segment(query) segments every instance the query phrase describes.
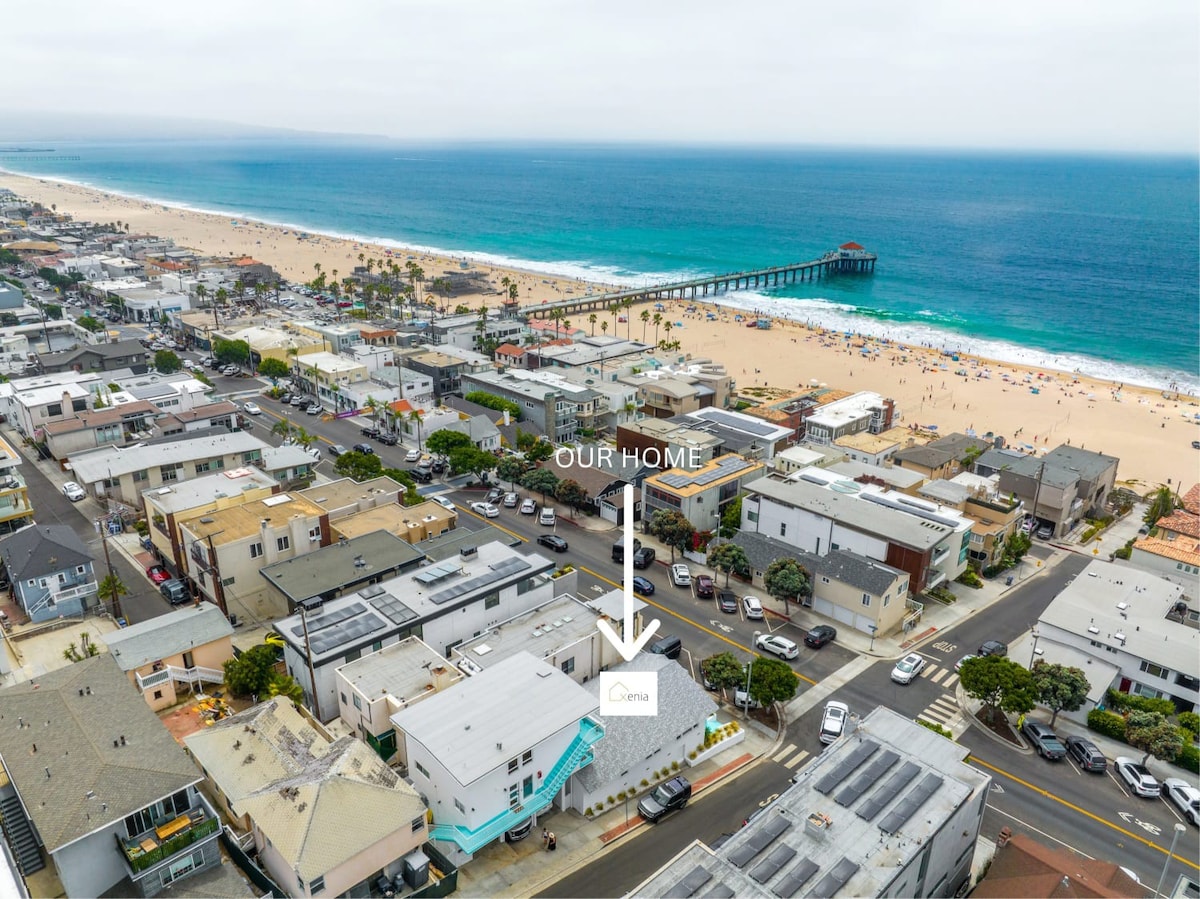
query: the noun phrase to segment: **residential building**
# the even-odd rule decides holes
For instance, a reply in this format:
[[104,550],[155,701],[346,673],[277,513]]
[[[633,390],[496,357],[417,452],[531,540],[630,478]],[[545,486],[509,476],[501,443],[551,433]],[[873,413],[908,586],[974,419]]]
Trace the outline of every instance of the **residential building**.
[[[486,452],[497,452],[501,446],[501,435],[499,429],[493,420],[493,416],[503,419],[503,413],[497,413],[489,410],[486,414],[467,414],[458,410],[457,420],[452,420],[439,427],[429,429],[425,432],[430,434],[434,430],[448,430],[463,434],[469,437],[476,448]],[[456,400],[460,403],[466,403],[466,401],[451,396],[450,400]]]
[[[385,417],[385,411],[388,406],[401,398],[401,386],[397,383],[390,383],[383,379],[387,375],[378,375],[366,380],[341,385],[340,392],[345,411],[357,410],[364,415],[371,415],[376,422],[382,422]],[[385,373],[391,373],[395,369],[386,369]]]
[[380,477],[361,482],[348,478],[342,478],[310,487],[300,492],[301,496],[325,509],[332,523],[359,512],[379,507],[402,503],[407,488],[389,477]]
[[709,463],[717,456],[725,452],[721,439],[711,433],[692,429],[674,422],[651,418],[644,418],[620,425],[616,431],[616,447],[621,456],[650,460],[654,468],[661,469],[675,467],[688,469]]
[[45,438],[43,428],[49,423],[62,421],[93,409],[94,395],[86,384],[96,380],[95,374],[73,377],[60,374],[41,378],[27,378],[0,385],[0,398],[5,418],[24,436],[38,442]]
[[465,675],[417,637],[411,636],[338,667],[335,671],[338,699],[338,714],[343,723],[378,754],[383,761],[391,763],[397,758],[397,743],[391,715],[459,683]]
[[[658,772],[666,767],[675,770],[688,765],[689,755],[705,742],[707,722],[715,718],[718,705],[684,667],[663,655],[642,652],[627,662],[618,658],[610,671],[618,677],[626,673],[654,672],[657,685],[658,712],[651,716],[596,715],[596,719],[604,730],[605,738],[595,745],[593,762],[575,773],[568,800],[570,807],[581,815],[590,807],[603,805],[607,799],[644,782],[654,783],[662,779]],[[585,689],[600,703],[601,680],[597,677],[585,683]]]
[[841,450],[850,461],[876,466],[881,466],[893,457],[904,445],[901,441],[893,437],[880,434],[874,434],[867,430],[841,436],[833,440],[832,447]]
[[342,354],[350,352],[351,348],[363,342],[360,327],[354,324],[325,324],[311,321],[297,321],[290,323],[296,331],[322,341],[328,348],[328,353],[336,358]]
[[153,896],[170,884],[220,864],[218,813],[196,789],[201,775],[130,683],[112,656],[102,653],[0,691],[7,726],[0,728],[0,759],[5,777],[0,792],[4,838],[25,877],[52,863],[67,897]]
[[192,376],[182,372],[164,376],[155,371],[123,378],[114,373],[108,377],[121,384],[122,389],[106,395],[108,402],[113,406],[140,401],[149,401],[161,411],[171,413],[184,413],[210,403],[209,397],[214,388]]
[[793,558],[809,573],[813,595],[801,604],[817,613],[862,632],[882,637],[893,633],[918,617],[923,607],[909,598],[910,574],[897,568],[846,550],[834,550],[822,556],[800,550],[765,534],[740,531],[731,539],[745,551],[750,567],[751,585],[765,591],[764,576],[770,564],[778,558]]
[[163,415],[156,423],[163,436],[172,436],[219,428],[231,431],[239,429],[242,423],[239,406],[230,401],[218,401]]
[[354,538],[381,530],[389,532],[412,544],[449,532],[457,527],[458,515],[456,511],[449,510],[430,499],[413,506],[405,506],[398,504],[383,505],[357,512],[338,519],[330,526],[335,538]]
[[[587,369],[590,373],[603,375],[604,370],[642,364],[661,365],[668,361],[683,359],[682,354],[672,357],[664,352],[657,355],[655,349],[648,344],[614,335],[588,336],[578,336],[570,343],[564,343],[556,338],[566,335],[556,335],[553,342],[527,347],[528,367],[535,368]],[[551,328],[545,335],[549,338],[554,332]]]
[[[289,672],[305,690],[306,700],[320,720],[330,720],[338,711],[334,670],[341,665],[409,636],[418,636],[446,658],[455,646],[521,612],[540,605],[557,595],[554,578],[555,563],[537,554],[523,555],[493,542],[462,553],[458,557],[366,586],[357,592],[325,601],[299,602],[302,612],[275,622],[274,628],[284,639],[284,659]],[[370,562],[364,558],[361,567],[366,568]]]
[[892,454],[892,461],[896,466],[917,472],[930,480],[949,479],[970,468],[973,460],[992,447],[991,441],[954,432],[924,445],[905,446]]
[[980,570],[999,564],[1005,555],[1007,539],[1020,528],[1024,517],[1024,504],[1017,498],[997,491],[998,477],[984,478],[969,472],[963,472],[950,479],[931,480],[919,488],[917,495],[961,512],[973,521],[968,556],[973,567]]
[[792,389],[756,386],[738,393],[737,401],[753,404],[744,409],[745,413],[777,425],[789,428],[792,432],[791,439],[798,442],[805,440],[807,418],[824,404],[849,396],[849,392],[824,388],[813,385],[807,388]]
[[597,513],[605,520],[621,525],[624,521],[625,511],[623,497],[624,486],[629,485],[635,487],[634,498],[633,521],[641,520],[643,516],[642,486],[646,478],[657,472],[657,467],[640,463],[635,456],[617,452],[609,459],[598,455],[582,457],[590,464],[582,465],[561,465],[553,455],[541,465],[552,471],[561,479],[573,479],[586,491],[588,501],[582,508]]
[[342,387],[369,380],[366,367],[346,357],[327,352],[319,352],[294,357],[294,375],[299,381],[305,391],[317,397],[325,408],[336,413],[359,407],[350,404],[342,393]]
[[889,461],[880,466],[857,461],[840,461],[818,466],[831,473],[861,484],[872,484],[884,489],[888,489],[913,496],[919,495],[920,490],[927,480],[925,476],[917,472],[894,466]]
[[530,371],[517,369],[505,372],[493,371],[463,372],[461,379],[461,389],[465,393],[478,390],[517,404],[521,410],[521,418],[533,420],[555,443],[572,442],[577,438],[580,428],[593,428],[597,414],[607,411],[604,395],[589,387],[577,384],[559,374],[538,370]]
[[433,395],[436,401],[451,394],[462,394],[461,378],[464,371],[472,371],[477,367],[467,360],[423,346],[407,352],[402,355],[402,366],[431,382]]
[[[100,295],[106,300],[117,304],[125,318],[130,321],[152,324],[159,322],[167,315],[177,314],[191,309],[191,298],[187,293],[165,290],[153,283],[130,286],[115,284],[111,282],[94,282],[89,286],[93,296]],[[147,274],[152,278],[151,265],[147,263]]]
[[315,478],[316,468],[319,461],[298,445],[276,447],[268,446],[262,450],[262,468],[282,485],[290,489],[302,489],[312,484]]
[[441,317],[431,322],[424,334],[428,342],[436,346],[450,345],[480,351],[489,343],[501,344],[520,339],[525,328],[524,323],[517,319],[503,317],[498,309],[488,313],[481,326],[480,316],[475,313]]
[[1179,711],[1195,711],[1200,697],[1200,681],[1197,677],[1196,660],[1200,655],[1200,634],[1194,596],[1187,598],[1183,587],[1150,573],[1095,559],[1055,597],[1039,617],[1037,648],[1048,663],[1060,661],[1061,649],[1070,654],[1068,664],[1075,665],[1079,654],[1086,660],[1081,666],[1093,687],[1088,697],[1098,703],[1108,687],[1136,695],[1171,699]]
[[287,610],[260,575],[261,568],[328,546],[333,537],[326,511],[298,494],[279,493],[270,496],[215,510],[177,522],[187,580],[195,593],[212,601],[228,614],[251,615],[259,621],[284,615]]
[[713,455],[733,453],[770,463],[775,454],[788,446],[792,432],[789,428],[773,424],[762,419],[732,410],[709,407],[666,420],[687,428],[710,434],[721,441],[721,449]]
[[46,375],[65,371],[88,372],[111,371],[142,366],[142,371],[151,361],[151,354],[136,340],[121,340],[110,343],[103,343],[78,347],[74,349],[42,354],[38,354],[37,359],[41,371]]
[[162,414],[158,408],[146,401],[138,401],[114,407],[79,413],[74,417],[46,424],[42,429],[47,447],[52,457],[58,460],[65,460],[73,455],[109,446],[127,446],[133,443],[150,439],[160,433],[156,419]]
[[10,534],[33,523],[33,507],[29,498],[27,485],[24,477],[18,469],[24,459],[5,438],[0,437],[0,536]]
[[157,712],[201,691],[205,684],[223,684],[225,676],[222,663],[234,658],[232,641],[233,627],[220,609],[211,603],[201,602],[123,628],[105,637],[104,642],[131,684],[142,694],[150,708]]
[[573,342],[588,336],[586,329],[578,326],[569,327],[567,322],[562,320],[542,319],[533,318],[525,323],[524,330],[531,342],[567,340]]
[[255,368],[265,359],[269,358],[284,362],[291,368],[295,357],[322,352],[325,347],[320,337],[309,332],[299,330],[286,323],[278,328],[267,325],[248,325],[239,328],[214,332],[213,336],[232,341],[245,341],[250,349],[250,364]]
[[59,618],[80,616],[96,603],[97,582],[90,553],[76,533],[67,525],[40,525],[21,529],[0,540],[0,556],[12,587],[13,597],[32,622],[52,621]]
[[362,741],[351,735],[335,738],[286,699],[278,696],[192,734],[185,741],[188,751],[204,773],[206,785],[239,832],[250,835],[261,866],[284,895],[302,897],[325,895],[368,896],[380,875],[391,879],[404,873],[405,860],[420,854],[427,835],[425,806],[415,791]]
[[742,530],[766,534],[819,556],[841,548],[902,570],[910,574],[910,589],[915,595],[957,577],[967,565],[972,520],[956,512],[926,501],[840,478],[824,469],[809,468],[780,479],[776,474],[747,483],[742,508]]
[[[592,762],[594,744],[605,734],[597,718],[599,700],[561,671],[523,651],[438,694],[392,715],[398,745],[403,744],[409,777],[430,808],[434,822],[428,835],[450,859],[467,859],[517,825],[552,806],[565,808],[570,800],[564,789],[572,775]],[[519,695],[526,714],[514,715],[510,699]]]
[[1186,587],[1190,596],[1200,595],[1197,585],[1200,580],[1200,484],[1196,484],[1178,501],[1182,504],[1172,514],[1158,519],[1153,533],[1137,539],[1132,548],[1130,563]]
[[828,467],[845,460],[846,454],[834,445],[821,447],[806,444],[789,447],[775,454],[773,461],[773,469],[783,475],[788,475],[803,468],[814,467]]
[[879,394],[864,391],[817,407],[805,419],[805,441],[815,445],[830,445],[840,438],[865,431],[876,434],[891,428],[898,416],[894,400],[882,398]]
[[142,494],[145,516],[150,525],[149,535],[156,560],[165,565],[175,578],[185,576],[187,569],[184,546],[178,528],[179,522],[221,509],[270,496],[279,489],[273,478],[254,467],[238,467],[146,490]]
[[969,883],[975,846],[986,806],[991,776],[966,763],[967,749],[882,706],[864,715],[854,734],[841,738],[800,771],[792,786],[716,850],[697,839],[631,891],[635,896],[652,897],[707,895],[750,897],[932,897],[957,895]]
[[675,468],[646,477],[642,484],[643,515],[648,519],[658,510],[679,512],[700,532],[714,531],[719,527],[721,516],[727,506],[736,500],[747,483],[760,477],[766,468],[762,462],[744,458],[735,454],[729,454],[717,458],[695,470]]
[[1007,899],[1016,895],[1032,899],[1055,899],[1066,896],[1094,899],[1118,899],[1143,894],[1145,887],[1133,878],[1118,864],[1086,856],[1074,851],[1048,846],[1032,838],[1003,827],[996,841],[996,849],[984,875],[971,892],[972,899]]

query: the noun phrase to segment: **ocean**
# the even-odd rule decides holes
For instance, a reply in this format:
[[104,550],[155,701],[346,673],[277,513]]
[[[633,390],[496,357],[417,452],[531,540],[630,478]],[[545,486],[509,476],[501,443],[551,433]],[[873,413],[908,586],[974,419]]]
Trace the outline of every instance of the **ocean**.
[[873,277],[844,277],[722,296],[722,303],[852,331],[1140,384],[1200,391],[1200,188],[1196,158],[988,154],[810,149],[771,150],[561,146],[420,146],[391,141],[226,140],[209,142],[41,143],[79,161],[6,158],[4,166],[23,173],[69,180],[158,202],[602,282],[635,286],[811,259],[852,240],[880,256]]

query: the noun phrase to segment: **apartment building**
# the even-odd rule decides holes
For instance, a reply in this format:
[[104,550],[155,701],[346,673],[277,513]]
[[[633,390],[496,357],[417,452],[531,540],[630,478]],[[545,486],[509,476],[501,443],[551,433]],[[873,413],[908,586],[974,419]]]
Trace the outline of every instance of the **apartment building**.
[[879,394],[864,391],[817,407],[805,419],[805,441],[817,445],[830,445],[840,438],[865,431],[876,434],[891,428],[898,416],[894,400],[882,398]]
[[320,352],[293,357],[294,375],[306,392],[316,396],[326,409],[336,413],[359,408],[344,395],[343,388],[368,381],[369,376],[365,366],[346,357],[328,352]]
[[81,617],[88,609],[95,606],[98,586],[91,555],[77,534],[67,525],[38,525],[17,530],[0,540],[0,557],[11,586],[13,598],[32,622],[52,621],[62,617]]
[[73,417],[44,425],[42,429],[47,448],[54,459],[64,460],[75,454],[110,446],[125,446],[152,438],[163,432],[159,430],[157,420],[162,413],[157,407],[147,401],[138,401],[114,407],[79,413]]
[[726,507],[737,499],[746,484],[760,477],[766,469],[762,462],[744,458],[735,454],[728,454],[717,458],[696,469],[674,468],[648,476],[642,483],[643,516],[650,518],[658,510],[680,512],[699,532],[714,531],[720,526],[720,519]]
[[933,480],[922,485],[917,492],[921,497],[959,511],[973,521],[970,538],[969,560],[978,571],[997,564],[1003,559],[1007,540],[1022,525],[1025,507],[1021,500],[997,490],[999,477],[984,478],[969,472],[963,472],[950,479]]
[[34,510],[29,498],[26,481],[19,469],[23,459],[5,438],[0,437],[0,536],[10,534],[33,523]]

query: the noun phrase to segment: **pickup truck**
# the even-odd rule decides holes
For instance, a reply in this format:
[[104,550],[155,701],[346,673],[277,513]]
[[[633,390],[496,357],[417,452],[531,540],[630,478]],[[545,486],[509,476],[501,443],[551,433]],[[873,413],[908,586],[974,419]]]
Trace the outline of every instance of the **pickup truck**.
[[1066,753],[1065,747],[1054,732],[1046,725],[1040,722],[1030,720],[1026,720],[1022,727],[1022,733],[1031,743],[1037,752],[1048,760],[1060,760],[1064,758]]

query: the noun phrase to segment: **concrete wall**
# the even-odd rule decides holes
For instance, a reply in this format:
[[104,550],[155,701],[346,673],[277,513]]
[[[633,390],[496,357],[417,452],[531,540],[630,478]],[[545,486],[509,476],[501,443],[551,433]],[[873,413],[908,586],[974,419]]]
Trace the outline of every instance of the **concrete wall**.
[[126,876],[126,868],[116,842],[116,837],[124,838],[126,834],[124,820],[119,820],[104,828],[57,851],[52,857],[67,897],[96,897],[110,889]]

